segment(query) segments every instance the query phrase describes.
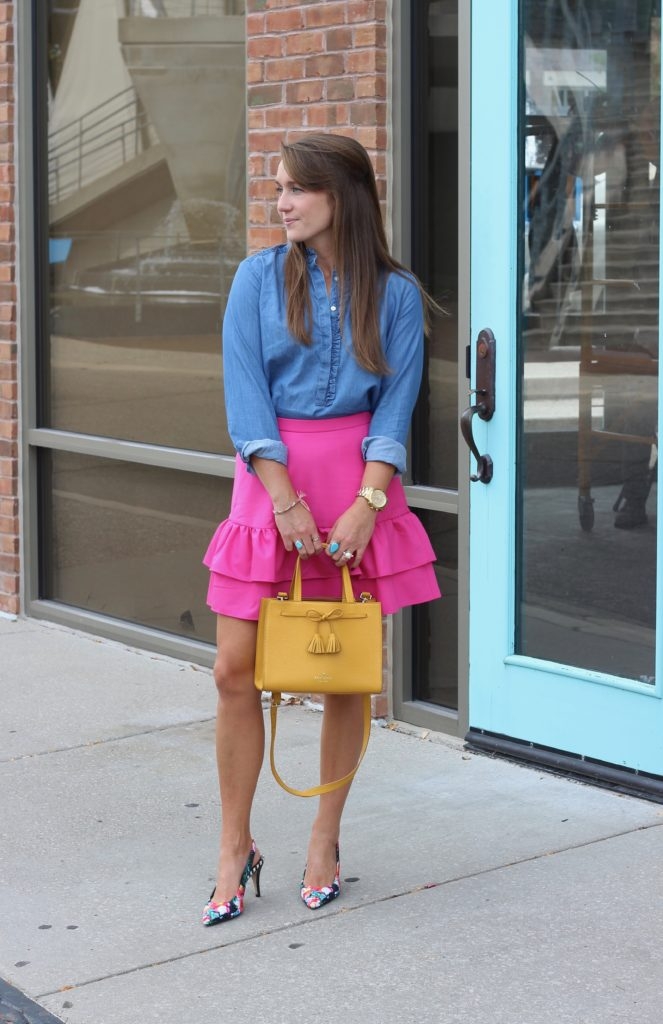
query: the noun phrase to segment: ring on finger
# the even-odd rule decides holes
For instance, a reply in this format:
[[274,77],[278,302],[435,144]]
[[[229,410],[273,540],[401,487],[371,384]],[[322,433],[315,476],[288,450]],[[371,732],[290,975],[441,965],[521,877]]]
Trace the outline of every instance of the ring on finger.
[[294,545],[297,550],[297,551],[301,552],[304,548],[304,542],[300,539],[298,539],[294,541]]
[[342,555],[345,560],[349,560],[353,558],[353,552],[347,550],[342,553]]

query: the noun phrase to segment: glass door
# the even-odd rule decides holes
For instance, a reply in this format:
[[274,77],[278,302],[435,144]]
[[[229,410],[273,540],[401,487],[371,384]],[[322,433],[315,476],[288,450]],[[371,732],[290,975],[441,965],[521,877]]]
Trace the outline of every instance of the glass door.
[[[658,554],[657,536],[658,358],[660,311],[660,0],[629,4],[590,0],[474,0],[472,11],[472,339],[489,327],[496,338],[495,414],[472,416],[477,450],[493,457],[493,480],[471,484],[470,726],[473,733],[505,738],[663,776],[663,712],[656,649]],[[472,353],[473,374],[483,366],[482,353]]]

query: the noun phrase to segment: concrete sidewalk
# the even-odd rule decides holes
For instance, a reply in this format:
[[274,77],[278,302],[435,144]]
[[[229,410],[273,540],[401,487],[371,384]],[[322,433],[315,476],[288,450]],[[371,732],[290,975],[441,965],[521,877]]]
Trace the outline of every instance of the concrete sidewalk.
[[[374,727],[369,751],[348,803],[342,845],[342,897],[314,914],[299,901],[298,890],[314,802],[289,797],[264,769],[253,818],[256,837],[265,856],[261,900],[249,890],[245,914],[235,922],[205,930],[199,918],[213,882],[217,843],[218,811],[213,740],[214,691],[210,671],[34,620],[0,621],[0,976],[58,1017],[73,1024],[261,1024],[361,1024],[407,1022],[422,1024],[660,1024],[663,1004],[663,807],[466,751],[456,741],[416,731]],[[314,779],[321,717],[313,710],[295,707],[282,710],[278,761],[288,781],[306,785]],[[0,1021],[33,1020],[28,1012],[4,1011],[0,989]]]

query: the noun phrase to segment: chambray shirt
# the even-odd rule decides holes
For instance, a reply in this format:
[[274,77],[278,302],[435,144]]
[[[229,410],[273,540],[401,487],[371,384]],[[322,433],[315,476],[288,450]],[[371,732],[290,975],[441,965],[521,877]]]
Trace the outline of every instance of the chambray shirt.
[[313,318],[311,347],[298,343],[287,330],[284,263],[288,248],[284,243],[246,258],[239,266],[230,291],[223,324],[223,359],[225,398],[229,432],[234,445],[249,470],[251,455],[287,464],[287,449],[281,440],[276,418],[322,419],[367,412],[371,414],[369,433],[361,444],[364,460],[390,463],[403,473],[406,463],[406,440],[422,374],[423,346],[423,312],[421,296],[413,278],[390,272],[382,295],[379,318],[383,350],[391,372],[383,377],[366,371],[356,362],[352,349],[352,337],[349,310],[341,332],[338,282],[334,274],[329,296],[314,250],[308,250],[308,267]]

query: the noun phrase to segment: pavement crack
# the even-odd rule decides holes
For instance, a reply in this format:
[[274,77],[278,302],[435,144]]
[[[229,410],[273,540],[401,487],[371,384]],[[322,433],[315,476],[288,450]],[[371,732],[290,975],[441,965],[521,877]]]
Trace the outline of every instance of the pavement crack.
[[86,742],[13,756],[0,756],[0,766],[57,754],[65,753],[92,748],[108,744],[117,743],[194,725],[206,724],[215,721],[215,715],[182,721],[161,726],[157,726],[130,733],[86,741]]

